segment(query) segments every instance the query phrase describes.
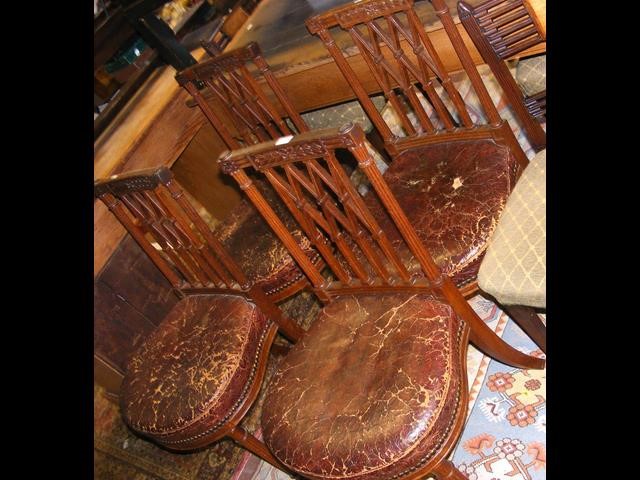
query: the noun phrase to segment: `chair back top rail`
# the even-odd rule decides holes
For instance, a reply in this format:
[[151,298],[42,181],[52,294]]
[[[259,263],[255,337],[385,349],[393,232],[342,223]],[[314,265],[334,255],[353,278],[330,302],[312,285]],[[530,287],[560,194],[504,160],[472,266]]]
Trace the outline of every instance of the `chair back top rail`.
[[[415,137],[424,137],[443,131],[457,133],[477,127],[481,122],[472,120],[467,107],[413,8],[413,0],[364,0],[333,9],[307,19],[306,24],[309,31],[319,36],[357,96],[363,107],[382,136],[392,155],[403,148],[403,142]],[[344,51],[338,47],[330,31],[335,27],[347,30],[355,48],[361,55],[375,80],[398,116],[407,137],[397,137],[370,100],[362,83],[351,66]],[[497,111],[453,20],[444,0],[430,0],[477,96],[489,125],[497,127],[503,122]],[[416,116],[417,122],[411,122],[410,115]]]
[[[442,274],[421,242],[383,178],[369,152],[364,133],[359,125],[348,124],[340,129],[317,130],[294,137],[289,137],[222,154],[218,161],[222,171],[233,176],[282,241],[307,275],[320,299],[326,301],[334,295],[360,291],[401,288],[425,288],[442,283]],[[359,166],[373,186],[378,197],[400,233],[406,249],[402,253],[390,240],[347,175],[336,156],[336,149],[347,149],[356,159]],[[324,273],[314,266],[248,174],[249,169],[259,172],[265,176],[324,260],[330,272]]]
[[182,188],[174,178],[170,170],[164,166],[159,168],[143,170],[115,176],[94,182],[94,193],[112,212],[166,277],[175,289],[182,293],[230,291],[236,294],[241,293],[250,287],[250,283],[219,241],[212,234],[209,228],[187,199]]
[[[257,43],[251,42],[247,46],[217,55],[181,71],[176,76],[176,81],[188,91],[229,148],[238,148],[287,135],[308,131],[308,127],[295,108],[266,62]],[[250,70],[263,77],[265,88],[270,88],[273,95],[293,124],[295,132],[279,113],[279,109],[269,100],[269,96],[253,75]],[[207,90],[225,116],[238,134],[239,138],[233,134],[226,124],[225,119],[220,117],[206,100],[202,90]]]

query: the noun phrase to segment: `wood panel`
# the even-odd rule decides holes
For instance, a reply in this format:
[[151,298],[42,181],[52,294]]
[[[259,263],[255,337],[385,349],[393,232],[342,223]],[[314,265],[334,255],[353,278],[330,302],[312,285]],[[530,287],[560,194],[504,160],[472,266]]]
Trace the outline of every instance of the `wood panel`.
[[141,250],[132,238],[127,235],[106,266],[103,272],[94,282],[94,352],[119,370],[124,371],[129,357],[147,336],[166,315],[177,301],[176,297],[167,280]]
[[108,266],[99,277],[99,281],[107,285],[129,305],[155,325],[160,323],[177,302],[178,298],[167,280],[133,239],[128,234],[120,245],[117,254],[112,257]]
[[106,396],[108,399],[117,403],[117,399],[119,394],[122,381],[124,376],[122,371],[110,364],[110,362],[97,354],[94,354],[94,382],[104,388]]
[[212,216],[219,221],[226,217],[229,212],[241,200],[241,193],[234,181],[220,172],[216,160],[219,154],[227,148],[211,125],[206,123],[196,135],[191,143],[172,167],[175,177],[182,186],[201,203]]

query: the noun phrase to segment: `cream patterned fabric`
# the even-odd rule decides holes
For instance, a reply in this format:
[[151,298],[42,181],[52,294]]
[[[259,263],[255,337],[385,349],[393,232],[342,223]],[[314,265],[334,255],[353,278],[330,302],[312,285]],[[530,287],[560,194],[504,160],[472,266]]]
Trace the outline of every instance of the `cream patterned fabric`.
[[[361,106],[358,100],[357,100],[340,105],[329,107],[302,114],[302,117],[312,130],[334,127],[338,127],[350,122],[355,123],[359,123],[362,127],[365,133],[369,133],[373,127],[371,122]],[[380,110],[385,106],[385,97],[382,95],[370,97],[377,109]]]
[[528,58],[519,61],[516,68],[516,73],[515,77],[516,81],[522,90],[527,96],[531,96],[546,89],[546,55],[540,55]]
[[529,163],[508,199],[479,270],[478,279],[479,287],[505,305],[522,305],[546,308],[546,150],[541,150]]

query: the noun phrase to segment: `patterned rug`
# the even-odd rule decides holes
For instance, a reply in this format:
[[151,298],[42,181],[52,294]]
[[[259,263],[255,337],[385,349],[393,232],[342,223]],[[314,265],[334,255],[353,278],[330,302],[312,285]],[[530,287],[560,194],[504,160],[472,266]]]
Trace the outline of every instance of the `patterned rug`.
[[[468,355],[468,374],[470,393],[468,417],[461,437],[452,455],[453,463],[471,480],[542,480],[546,478],[546,418],[545,414],[546,396],[546,370],[523,370],[510,367],[488,358],[470,345]],[[526,353],[542,356],[541,352],[516,324],[491,302],[477,295],[470,302],[474,309],[488,326],[511,345]],[[286,480],[292,477],[251,455],[244,453],[230,480]]]

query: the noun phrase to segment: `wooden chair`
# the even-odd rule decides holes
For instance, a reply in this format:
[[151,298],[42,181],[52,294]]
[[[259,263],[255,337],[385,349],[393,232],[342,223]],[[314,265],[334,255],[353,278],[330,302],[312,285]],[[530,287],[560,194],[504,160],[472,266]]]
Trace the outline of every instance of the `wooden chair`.
[[526,168],[510,196],[478,272],[478,285],[482,292],[493,297],[504,311],[529,335],[542,351],[546,353],[546,327],[541,321],[536,309],[546,309],[546,148],[537,153]]
[[224,49],[249,17],[249,13],[245,9],[238,5],[228,14],[223,17],[218,31],[214,33],[210,40],[203,40],[199,43],[209,55],[211,57],[215,57],[223,52]]
[[[444,273],[451,276],[467,297],[478,292],[476,279],[480,261],[517,177],[528,161],[508,124],[501,119],[479,75],[443,0],[431,1],[484,112],[470,112],[440,59],[413,8],[413,0],[364,0],[331,10],[306,20],[307,29],[323,41],[384,140],[393,162],[385,174],[385,179],[423,241]],[[394,135],[390,126],[370,102],[365,87],[372,81],[383,90],[390,104],[400,118],[405,136]],[[361,57],[347,58],[334,39],[334,29],[348,31],[348,37],[341,36],[342,49],[349,38]],[[411,113],[418,119],[416,126],[409,119]],[[383,223],[383,228],[393,229],[391,224]]]
[[273,465],[282,468],[261,442],[238,425],[258,395],[271,345],[278,330],[295,342],[305,331],[287,319],[257,285],[248,279],[187,200],[181,188],[165,166],[154,170],[144,170],[97,181],[94,188],[96,197],[103,201],[173,286],[180,300],[130,359],[121,388],[120,403],[124,420],[134,431],[171,450],[190,450],[200,448],[226,436]]
[[[307,126],[294,109],[264,59],[257,44],[252,43],[248,46],[220,55],[214,45],[208,43],[208,49],[215,58],[203,61],[178,73],[176,81],[190,93],[203,113],[228,147],[232,149],[289,134],[308,130]],[[275,301],[280,301],[296,293],[308,285],[307,280],[277,238],[250,204],[243,200],[230,213],[214,231],[247,276],[261,287]],[[264,78],[266,85],[262,87],[248,69],[255,70],[258,78]],[[218,107],[217,111],[210,105],[204,92],[208,93]],[[283,117],[288,116],[293,122],[292,130]],[[319,260],[318,254],[310,250],[308,255]],[[287,212],[283,206],[280,211]]]
[[[462,429],[468,401],[466,369],[466,351],[469,337],[490,339],[484,347],[510,349],[476,315],[449,277],[439,269],[373,161],[360,126],[348,125],[343,128],[313,132],[224,153],[218,160],[222,170],[232,175],[284,243],[309,278],[319,299],[325,304],[310,328],[283,360],[268,387],[262,414],[263,438],[275,457],[291,470],[307,478],[347,479],[419,478],[430,473],[447,479],[464,479],[447,458]],[[322,271],[313,265],[252,179],[256,172],[265,176],[325,260],[328,269]],[[377,216],[349,179],[335,154],[338,149],[349,150],[370,182],[386,214],[400,234],[396,242],[386,234]],[[518,353],[518,364],[541,369],[545,361]]]
[[546,89],[531,96],[527,96],[518,85],[506,64],[505,60],[525,50],[546,40],[545,36],[535,19],[526,0],[489,0],[473,6],[461,0],[458,4],[459,17],[471,39],[496,78],[508,99],[513,111],[525,132],[532,146],[538,151],[546,147],[546,134],[539,122],[546,122]]

